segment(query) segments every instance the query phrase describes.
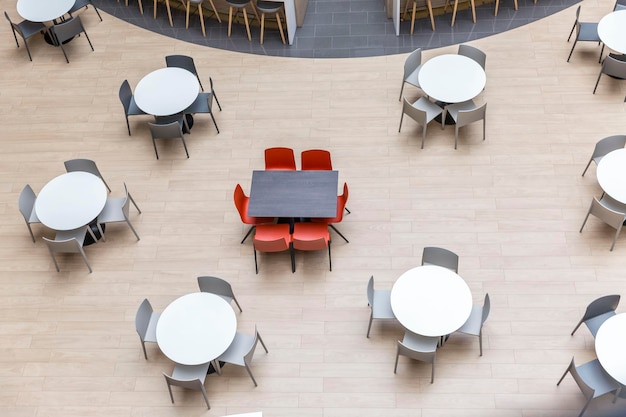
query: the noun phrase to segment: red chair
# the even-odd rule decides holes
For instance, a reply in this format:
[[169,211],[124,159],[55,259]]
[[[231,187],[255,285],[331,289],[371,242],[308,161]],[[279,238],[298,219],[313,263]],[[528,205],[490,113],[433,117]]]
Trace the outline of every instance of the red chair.
[[244,224],[252,225],[241,242],[243,244],[247,238],[255,228],[259,224],[273,223],[275,219],[274,218],[252,217],[247,215],[248,209],[249,197],[245,195],[245,194],[239,183],[234,190],[234,203],[239,213],[241,220]]
[[295,160],[294,153],[293,149],[289,148],[276,147],[274,148],[269,148],[265,150],[265,170],[296,170],[296,165]]
[[[295,250],[311,251],[324,249],[328,246],[329,260],[329,270],[332,271],[331,248],[331,243],[330,236],[327,225],[323,223],[295,223],[292,236],[292,248]],[[294,273],[295,271],[295,261],[293,265]]]
[[295,262],[292,247],[292,237],[290,233],[290,229],[289,224],[273,224],[269,225],[261,225],[257,226],[253,241],[254,250],[255,268],[257,274],[258,274],[257,251],[264,252],[280,252],[288,250],[290,252],[292,267],[292,272],[295,272]]
[[306,150],[301,153],[301,170],[332,170],[332,165],[330,151],[314,149],[312,150]]
[[342,233],[332,224],[341,222],[343,218],[343,213],[345,209],[349,214],[351,212],[345,207],[348,200],[348,188],[347,183],[344,183],[343,194],[337,197],[337,209],[335,218],[315,218],[310,220],[314,223],[323,223],[330,227],[346,241],[346,244],[350,242],[342,235]]

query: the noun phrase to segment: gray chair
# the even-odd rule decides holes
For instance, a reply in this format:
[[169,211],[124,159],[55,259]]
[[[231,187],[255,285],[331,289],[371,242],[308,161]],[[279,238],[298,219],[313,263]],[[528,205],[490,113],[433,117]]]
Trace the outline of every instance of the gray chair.
[[104,179],[96,164],[93,160],[87,159],[74,159],[63,162],[67,172],[77,172],[75,171],[83,172],[87,172],[92,174],[100,178],[103,182],[109,191],[110,192],[112,191]]
[[140,305],[136,313],[135,322],[136,330],[139,336],[141,343],[145,359],[147,360],[147,353],[145,345],[146,342],[157,343],[156,334],[156,326],[161,313],[154,311],[148,299],[144,299]]
[[89,7],[87,6],[92,6],[101,21],[103,20],[97,8],[94,3],[90,0],[76,0],[74,4],[70,10],[69,9],[68,14],[71,16],[82,9],[86,9]]
[[23,189],[20,194],[18,201],[18,208],[24,219],[30,233],[32,239],[34,244],[35,240],[34,235],[32,231],[31,224],[36,223],[41,223],[36,213],[35,209],[36,195],[28,183]]
[[429,337],[416,334],[406,330],[402,341],[397,341],[397,349],[394,370],[394,375],[397,371],[398,361],[400,355],[431,364],[431,385],[434,381],[436,350],[438,345],[439,339],[438,337]]
[[458,55],[466,56],[466,57],[470,58],[478,63],[484,70],[486,63],[486,54],[479,49],[469,45],[459,45],[458,50]]
[[124,182],[125,196],[120,198],[108,198],[103,209],[97,218],[97,225],[103,240],[106,241],[104,232],[101,225],[104,224],[119,222],[126,222],[135,235],[139,242],[140,238],[134,228],[129,218],[129,209],[131,201],[141,215],[141,211],[127,189],[126,183]]
[[405,83],[407,83],[419,88],[420,88],[418,77],[419,71],[421,67],[422,55],[422,49],[417,47],[406,59],[404,65],[404,71],[400,94],[399,97],[399,101],[401,101],[404,87]]
[[195,63],[192,57],[184,55],[169,55],[165,57],[166,65],[168,67],[173,67],[185,69],[190,72],[194,74],[197,78],[200,85],[202,91],[204,91]]
[[578,417],[582,417],[592,400],[608,393],[614,393],[614,402],[619,394],[621,386],[605,372],[598,360],[596,359],[578,366],[575,365],[573,357],[563,376],[558,380],[557,387],[561,383],[565,376],[570,373],[583,394],[587,400]]
[[474,336],[478,336],[479,340],[479,347],[480,355],[481,357],[483,352],[482,345],[482,328],[490,313],[490,299],[488,294],[485,294],[484,302],[482,306],[473,305],[472,310],[468,319],[456,332],[457,332]]
[[[191,4],[196,5],[200,19],[202,34],[206,37],[203,9],[202,4],[205,0],[181,0],[186,7],[186,30],[189,26],[189,20],[190,8]],[[221,23],[221,19],[217,11],[213,0],[209,0],[212,7],[214,13],[220,23]]]
[[367,290],[367,297],[371,312],[366,336],[369,338],[372,323],[373,319],[396,319],[391,306],[390,297],[391,290],[374,290],[374,279],[372,275],[368,281]]
[[443,109],[436,104],[430,101],[424,97],[420,97],[416,102],[412,104],[405,98],[404,99],[398,133],[401,131],[402,122],[405,114],[422,126],[422,136],[421,147],[423,150],[427,128],[427,124],[438,116],[442,114]]
[[48,29],[43,23],[39,22],[33,22],[26,20],[16,23],[12,22],[9,16],[5,10],[4,14],[6,19],[10,23],[17,47],[19,48],[19,43],[17,37],[17,33],[21,36],[24,42],[27,52],[30,61],[32,61],[32,57],[29,49],[27,40],[37,35],[41,35]]
[[241,313],[242,309],[234,294],[231,284],[225,280],[217,277],[211,276],[198,276],[197,279],[200,291],[202,292],[211,293],[219,296],[230,304],[234,301]]
[[143,115],[147,114],[136,105],[132,91],[128,80],[124,80],[120,87],[119,92],[119,97],[124,109],[124,111],[129,135],[130,137],[131,133],[128,117],[130,116]]
[[[615,58],[610,54],[605,57],[602,64],[593,92],[595,95],[602,74],[605,74],[611,77],[621,79],[626,79],[626,62]],[[626,98],[625,96],[624,102],[626,102]]]
[[83,248],[84,242],[87,233],[89,232],[96,243],[97,240],[90,227],[86,226],[78,229],[67,231],[57,231],[54,241],[43,237],[43,239],[47,246],[56,268],[57,272],[60,272],[55,253],[79,253],[82,257],[91,274],[92,270]]
[[589,209],[581,227],[579,232],[581,233],[590,215],[593,215],[615,229],[617,229],[609,251],[612,251],[615,245],[617,239],[621,231],[624,221],[626,221],[626,205],[623,204],[613,199],[605,193],[599,200],[594,196]]
[[207,93],[203,92],[198,94],[197,98],[194,101],[188,108],[184,110],[184,114],[209,113],[215,126],[218,134],[220,133],[219,129],[212,111],[213,93]]
[[435,265],[443,267],[451,270],[458,274],[459,257],[457,254],[451,251],[444,248],[436,247],[424,247],[423,251],[422,260],[422,265]]
[[[580,22],[579,18],[581,7],[580,4],[576,11],[576,18],[567,40],[569,42],[571,37],[575,29],[576,35],[574,42],[567,60],[569,62],[575,47],[578,41],[591,42],[596,42],[600,45],[601,40],[598,34],[597,27],[598,29],[598,23],[592,22]],[[598,62],[601,62],[603,53],[604,45],[602,45]]]
[[163,124],[158,124],[148,123],[151,132],[153,144],[157,160],[159,159],[159,157],[156,145],[156,139],[181,139],[186,153],[187,158],[189,158],[189,154],[186,145],[183,133],[183,121],[174,121],[169,123]]
[[286,44],[283,27],[280,16],[280,12],[283,8],[283,2],[278,2],[270,1],[256,0],[255,5],[256,9],[261,12],[260,23],[260,44],[264,44],[265,18],[266,14],[274,14],[276,19],[281,38],[283,44]]
[[[445,111],[455,122],[455,149],[457,149],[459,128],[481,120],[483,121],[483,142],[486,137],[486,111],[487,103],[482,104],[481,106],[478,106],[471,100],[465,102],[452,104],[446,106]],[[445,126],[446,116],[442,117],[442,126]]]
[[592,161],[596,163],[596,165],[600,163],[601,159],[607,154],[615,150],[623,148],[626,146],[626,135],[615,135],[613,136],[605,137],[596,143],[594,150],[582,174],[584,176],[590,165]]
[[591,302],[587,307],[583,316],[570,334],[573,335],[583,322],[586,325],[590,332],[595,337],[600,327],[606,320],[615,315],[620,299],[620,295],[608,295],[599,298]]
[[[257,383],[251,371],[250,366],[257,343],[260,342],[267,354],[268,350],[255,326],[255,335],[249,335],[237,332],[233,341],[226,351],[215,360],[217,362],[223,362],[245,367],[255,386],[257,386]],[[219,366],[215,368],[219,369]]]
[[53,25],[50,29],[56,44],[60,47],[68,64],[69,60],[63,44],[67,41],[83,33],[88,41],[92,51],[95,51],[79,16],[75,16],[59,24]]
[[174,399],[171,387],[172,385],[187,389],[199,391],[202,393],[208,409],[210,409],[210,405],[204,384],[209,369],[210,363],[195,365],[188,365],[176,364],[171,376],[164,373],[162,374],[164,375],[172,403],[174,403]]

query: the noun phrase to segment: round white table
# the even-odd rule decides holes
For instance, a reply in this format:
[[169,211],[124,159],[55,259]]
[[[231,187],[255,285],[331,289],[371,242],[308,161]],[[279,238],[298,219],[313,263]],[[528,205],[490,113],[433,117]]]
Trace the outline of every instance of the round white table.
[[34,22],[44,22],[53,21],[64,15],[73,7],[75,0],[17,0],[17,11],[20,16],[25,19]]
[[457,274],[449,269],[433,265],[425,265],[408,270],[400,276],[393,286],[391,292],[391,307],[398,321],[407,329],[414,333],[425,336],[436,337],[450,334],[460,328],[468,319],[472,309],[472,294],[466,282]]
[[214,360],[228,348],[234,339],[237,328],[236,316],[230,304],[220,297],[214,294],[199,292],[185,295],[171,302],[161,314],[156,327],[156,336],[158,345],[164,354],[174,362],[185,365],[197,365],[207,363]]
[[454,54],[446,54],[432,58],[422,65],[418,74],[418,79],[421,89],[430,97],[438,101],[449,104],[462,102],[473,99],[484,89],[486,82],[486,75],[484,69],[475,61],[465,56]]
[[148,114],[156,116],[170,116],[181,112],[191,105],[198,96],[200,87],[197,77],[193,73],[181,68],[169,67],[159,69],[152,72],[143,77],[136,86],[134,96],[135,102],[139,108]]
[[595,348],[597,357],[604,370],[614,379],[621,384],[626,384],[626,313],[621,313],[611,317],[602,324],[597,333],[595,339]]
[[618,10],[604,16],[600,21],[597,28],[598,34],[603,43],[610,49],[621,54],[626,54],[626,10]]
[[35,204],[35,210],[38,217],[45,226],[58,231],[65,231],[79,228],[88,224],[98,216],[104,207],[107,199],[108,192],[105,184],[98,176],[85,172],[77,171],[63,174],[49,181],[42,189],[37,197]]
[[626,148],[613,151],[603,157],[597,167],[596,174],[598,182],[602,189],[611,197],[621,203],[626,204]]

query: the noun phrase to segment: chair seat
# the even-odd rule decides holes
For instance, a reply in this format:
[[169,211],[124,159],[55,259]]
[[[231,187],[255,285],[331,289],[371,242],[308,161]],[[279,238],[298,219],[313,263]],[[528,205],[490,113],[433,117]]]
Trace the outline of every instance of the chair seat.
[[233,341],[227,350],[217,358],[217,360],[241,366],[245,366],[244,357],[250,350],[255,341],[255,336],[237,332]]
[[107,199],[105,206],[101,212],[98,216],[98,222],[101,223],[124,221],[127,220],[121,215],[123,206],[125,202],[126,198],[122,197],[123,198],[111,198]]
[[390,297],[390,290],[377,290],[374,292],[373,311],[373,317],[381,319],[384,318],[396,318],[391,306]]
[[251,0],[226,0],[226,3],[234,7],[243,7],[250,3]]
[[448,113],[455,121],[457,120],[459,111],[467,111],[475,109],[477,107],[472,100],[469,100],[464,102],[452,104],[447,106],[446,109]]
[[186,109],[184,111],[185,114],[196,113],[209,113],[212,109],[213,94],[209,92],[203,92],[198,94],[198,96],[190,106]]
[[606,373],[597,359],[596,359],[576,367],[576,369],[579,374],[586,383],[594,388],[594,394],[593,398],[596,398],[607,393],[615,391],[620,388],[617,382]]
[[461,333],[479,336],[482,324],[482,306],[473,305],[472,310],[468,319],[457,331]]
[[208,372],[211,363],[204,363],[206,364],[194,365],[188,365],[176,364],[171,376],[175,379],[183,381],[186,381],[198,379],[201,381],[204,381]]
[[23,34],[25,38],[29,38],[34,35],[42,31],[46,31],[46,27],[43,23],[24,20],[18,24],[19,27]]
[[[144,340],[144,341],[148,342],[152,342],[156,343],[157,342],[156,335],[156,327],[161,313],[159,312],[153,312],[150,319]],[[175,375],[172,376],[176,377]]]
[[136,105],[134,97],[132,97],[130,103],[129,109],[128,111],[128,115],[145,115],[147,114]]
[[610,311],[595,317],[589,319],[585,321],[585,324],[588,328],[594,337],[595,337],[601,325],[609,318],[617,314],[615,311]]
[[426,112],[427,116],[427,122],[429,122],[442,113],[442,108],[436,104],[427,99],[423,97],[421,97],[412,105],[418,109]]
[[273,2],[269,1],[258,1],[256,4],[256,8],[260,11],[264,13],[276,13],[282,9],[282,3]]
[[421,64],[411,73],[405,78],[404,82],[406,82],[410,84],[419,88],[420,86],[418,78],[419,72],[421,68]]
[[597,27],[598,29],[598,23],[582,22],[580,24],[580,33],[578,37],[578,41],[596,41],[600,42],[601,40],[598,34]]

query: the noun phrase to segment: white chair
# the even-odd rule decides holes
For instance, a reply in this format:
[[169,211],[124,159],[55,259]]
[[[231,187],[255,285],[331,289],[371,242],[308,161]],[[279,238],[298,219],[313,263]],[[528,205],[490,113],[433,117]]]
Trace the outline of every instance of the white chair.
[[[481,120],[483,121],[483,142],[486,137],[486,112],[487,102],[480,106],[478,106],[471,100],[465,101],[465,102],[452,104],[446,106],[445,111],[455,122],[455,149],[457,149],[458,137],[459,128]],[[442,127],[445,127],[446,115],[442,116]]]
[[490,313],[490,299],[488,294],[485,294],[484,302],[482,306],[473,305],[472,310],[468,319],[456,332],[462,333],[479,337],[479,345],[480,355],[481,357],[483,352],[482,345],[482,328]]
[[126,183],[124,182],[125,196],[120,198],[108,198],[102,211],[97,218],[97,225],[103,240],[106,241],[105,235],[101,225],[104,224],[118,222],[126,222],[135,235],[139,242],[140,238],[134,228],[129,218],[129,209],[131,201],[141,215],[141,211],[127,189]]
[[368,281],[367,292],[368,303],[371,310],[367,333],[367,337],[369,338],[369,336],[373,319],[396,319],[391,306],[390,297],[391,290],[374,290],[374,279],[372,275]]
[[434,381],[435,367],[436,351],[439,341],[439,337],[429,337],[416,334],[406,330],[403,340],[397,342],[397,350],[394,371],[394,375],[397,371],[398,361],[400,355],[408,357],[412,359],[430,363],[432,367],[431,374],[431,385]]
[[593,215],[615,229],[617,229],[609,251],[613,251],[616,241],[621,231],[624,221],[626,221],[626,205],[623,204],[613,199],[605,193],[599,200],[594,196],[587,214],[579,231],[581,233],[590,215]]
[[172,404],[174,401],[173,395],[171,387],[172,385],[181,387],[187,389],[200,391],[202,393],[208,409],[210,409],[210,405],[204,384],[209,369],[210,363],[198,365],[188,365],[176,364],[171,376],[164,373],[163,372],[169,392]]
[[[251,371],[250,366],[257,343],[260,342],[267,354],[268,350],[255,326],[255,335],[249,335],[237,332],[233,341],[226,351],[215,360],[215,362],[223,362],[245,367],[255,386],[257,386],[257,383]],[[219,370],[219,365],[215,367]]]
[[83,248],[84,241],[87,233],[89,232],[96,243],[98,241],[88,225],[78,229],[67,231],[58,231],[53,241],[43,236],[43,239],[47,246],[56,268],[57,272],[60,272],[55,253],[80,253],[89,270],[92,274],[92,269],[89,263]]
[[443,109],[436,104],[430,101],[424,97],[420,97],[416,102],[412,104],[405,98],[404,99],[402,113],[398,132],[401,131],[402,122],[405,114],[422,126],[422,138],[421,147],[423,150],[428,123],[443,113]]
[[32,239],[34,244],[35,240],[34,235],[32,231],[31,224],[36,223],[41,223],[37,215],[34,207],[36,199],[36,195],[28,183],[23,189],[20,194],[18,202],[18,208],[24,219],[30,233]]
[[399,102],[402,98],[402,95],[405,83],[408,83],[416,87],[420,88],[418,78],[418,74],[421,66],[422,54],[422,48],[416,48],[406,59],[404,65],[404,71],[400,94],[399,97]]
[[144,299],[136,313],[135,322],[136,330],[140,339],[145,359],[148,360],[145,346],[145,342],[157,343],[156,334],[156,326],[161,313],[155,312],[154,311],[148,299]]

